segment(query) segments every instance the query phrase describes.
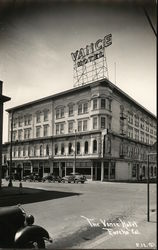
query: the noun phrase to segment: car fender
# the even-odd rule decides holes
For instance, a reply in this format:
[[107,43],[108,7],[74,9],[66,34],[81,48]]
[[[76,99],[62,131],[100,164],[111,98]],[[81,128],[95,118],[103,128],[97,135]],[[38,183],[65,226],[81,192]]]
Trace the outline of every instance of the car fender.
[[39,226],[35,225],[30,225],[32,226],[27,226],[17,231],[16,236],[15,234],[15,239],[14,239],[16,246],[23,246],[24,244],[29,242],[30,241],[40,238],[45,238],[49,240],[49,235],[47,231],[43,228]]

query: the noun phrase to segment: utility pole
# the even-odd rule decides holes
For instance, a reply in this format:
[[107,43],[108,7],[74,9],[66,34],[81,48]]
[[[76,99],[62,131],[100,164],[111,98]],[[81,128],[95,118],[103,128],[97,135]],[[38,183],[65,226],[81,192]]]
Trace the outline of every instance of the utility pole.
[[11,117],[11,126],[10,141],[10,158],[9,173],[9,182],[8,187],[12,187],[13,186],[12,181],[12,148],[13,134],[13,112],[12,110]]
[[74,154],[75,152],[74,159],[74,166],[73,173],[77,172],[76,171],[76,138],[77,140],[76,135],[76,128],[75,131],[75,150]]
[[3,86],[3,82],[1,80],[0,83],[0,187],[1,189],[2,181],[2,145],[3,129],[3,103],[8,101],[12,99],[11,98],[6,96],[2,95]]
[[148,153],[147,156],[147,175],[148,173],[147,180],[147,220],[149,223],[150,219],[150,185],[149,187],[150,181],[150,171],[149,168],[150,170],[149,165],[150,165],[149,162],[150,162],[149,159],[150,155],[157,155],[157,153]]

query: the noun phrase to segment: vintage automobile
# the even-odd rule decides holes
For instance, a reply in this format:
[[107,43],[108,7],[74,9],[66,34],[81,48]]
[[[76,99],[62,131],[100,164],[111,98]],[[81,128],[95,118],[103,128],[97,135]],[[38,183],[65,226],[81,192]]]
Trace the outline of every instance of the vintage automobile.
[[42,178],[43,183],[44,182],[46,181],[51,182],[59,182],[60,184],[61,180],[61,178],[62,177],[58,176],[51,174],[50,174],[45,176]]
[[62,180],[60,180],[64,183],[65,182],[72,183],[70,182],[76,183],[80,183],[78,182],[83,183],[87,180],[85,176],[79,173],[70,173],[70,174],[63,177],[62,176]]
[[[11,175],[11,178],[13,181],[20,180],[20,176],[18,174],[14,173]],[[9,175],[5,177],[6,181],[9,181],[10,177]]]
[[39,182],[43,180],[42,179],[38,174],[32,173],[29,175],[27,175],[23,177],[23,181],[28,181],[32,182],[39,181]]
[[45,240],[52,243],[52,239],[50,237],[48,232],[43,228],[39,226],[35,225],[33,225],[34,221],[34,217],[31,215],[27,215],[23,208],[22,209],[21,205],[17,205],[17,206],[6,207],[0,208],[0,248],[32,248],[45,248]]

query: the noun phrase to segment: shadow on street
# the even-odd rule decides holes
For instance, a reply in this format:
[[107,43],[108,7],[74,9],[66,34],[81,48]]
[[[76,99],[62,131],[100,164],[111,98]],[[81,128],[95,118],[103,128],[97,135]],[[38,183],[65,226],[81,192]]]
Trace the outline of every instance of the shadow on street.
[[19,189],[18,187],[14,187],[10,188],[5,187],[0,190],[0,207],[17,205],[18,204],[23,204],[32,203],[50,200],[68,197],[71,196],[80,195],[80,193],[69,192],[51,191],[44,190],[40,189],[26,188]]

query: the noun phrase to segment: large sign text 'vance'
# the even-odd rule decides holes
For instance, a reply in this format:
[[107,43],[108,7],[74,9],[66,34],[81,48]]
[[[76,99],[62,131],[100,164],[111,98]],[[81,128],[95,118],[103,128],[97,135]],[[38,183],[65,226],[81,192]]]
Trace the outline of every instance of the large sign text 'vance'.
[[104,57],[104,48],[107,47],[112,44],[112,34],[109,34],[105,36],[104,39],[98,39],[95,43],[91,43],[91,44],[86,46],[86,48],[82,48],[73,53],[71,53],[72,59],[76,64],[78,68],[79,67],[82,66],[87,63],[90,62],[94,61],[102,57]]

